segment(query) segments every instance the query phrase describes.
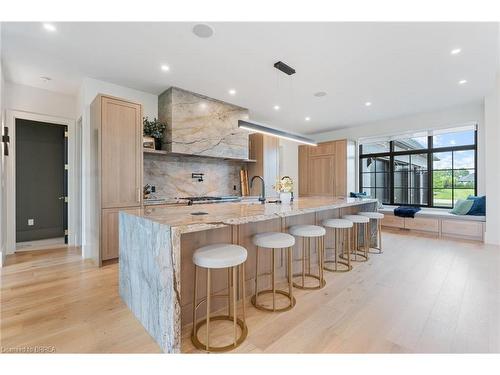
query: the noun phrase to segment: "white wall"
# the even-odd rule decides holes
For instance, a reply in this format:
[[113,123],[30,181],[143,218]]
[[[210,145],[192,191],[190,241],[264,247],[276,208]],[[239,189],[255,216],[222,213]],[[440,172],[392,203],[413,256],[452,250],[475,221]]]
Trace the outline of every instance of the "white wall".
[[7,93],[5,97],[5,105],[7,109],[41,114],[72,119],[75,120],[76,108],[76,97],[28,86],[16,84],[10,82],[6,82],[5,87]]
[[[3,143],[1,143],[0,152],[0,268],[4,264],[6,253],[6,189],[5,166],[5,158],[3,154],[4,148]],[[2,57],[2,47],[1,42],[2,38],[1,34],[2,26],[0,21],[0,137],[3,133],[4,121],[4,98],[5,96]]]
[[487,217],[485,242],[495,244],[500,244],[500,195],[499,197],[500,188],[500,115],[499,111],[500,107],[500,79],[497,73],[497,89],[485,98],[485,133],[486,137],[485,146],[485,167],[488,172],[485,185],[485,192],[487,196]]
[[[485,187],[487,198],[487,218],[485,242],[500,245],[500,139],[500,56],[497,56],[497,70],[495,90],[485,97],[484,112],[485,125],[484,130],[485,160],[485,169],[487,173]],[[500,47],[500,28],[497,41]]]
[[97,199],[93,181],[95,181],[95,177],[91,163],[91,137],[93,137],[92,130],[90,124],[90,105],[94,99],[99,94],[104,94],[140,103],[143,107],[143,115],[152,118],[158,116],[158,99],[157,95],[152,94],[106,82],[89,78],[85,78],[77,95],[76,118],[82,117],[82,126],[83,130],[82,139],[82,154],[83,158],[82,169],[83,183],[82,190],[83,232],[82,241],[83,257],[97,261],[98,257],[98,248],[99,244],[97,224],[95,218],[97,214],[95,210]]
[[291,177],[294,182],[294,187],[293,192],[295,197],[298,197],[299,178],[298,175],[298,143],[282,139],[279,139],[279,173],[280,177],[287,176]]
[[472,122],[477,122],[478,126],[478,194],[485,194],[485,188],[486,171],[485,166],[485,140],[484,103],[480,101],[440,110],[373,122],[358,125],[313,135],[312,138],[319,142],[331,140],[342,139],[358,140],[358,138],[391,135],[409,131],[413,131],[451,127]]

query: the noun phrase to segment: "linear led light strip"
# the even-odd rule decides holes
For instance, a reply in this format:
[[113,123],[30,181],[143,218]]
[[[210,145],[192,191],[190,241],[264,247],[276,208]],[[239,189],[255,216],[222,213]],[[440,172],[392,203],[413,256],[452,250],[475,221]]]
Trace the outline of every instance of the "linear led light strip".
[[317,146],[317,143],[311,139],[297,135],[296,135],[279,130],[271,128],[266,127],[258,124],[240,120],[238,122],[238,127],[247,130],[254,132],[260,133],[281,138],[300,143],[306,144],[312,146]]

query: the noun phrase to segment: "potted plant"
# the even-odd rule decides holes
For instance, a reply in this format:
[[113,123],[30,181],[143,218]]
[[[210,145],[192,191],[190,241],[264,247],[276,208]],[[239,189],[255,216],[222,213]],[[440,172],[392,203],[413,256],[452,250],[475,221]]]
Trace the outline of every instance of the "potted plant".
[[162,141],[167,124],[159,121],[156,117],[150,121],[146,115],[143,120],[143,135],[146,137],[151,137],[154,139],[155,149],[160,151],[162,147]]
[[280,179],[279,179],[274,187],[275,191],[277,191],[279,194],[280,199],[281,203],[288,204],[290,203],[292,198],[293,185],[293,181],[289,176],[285,176]]

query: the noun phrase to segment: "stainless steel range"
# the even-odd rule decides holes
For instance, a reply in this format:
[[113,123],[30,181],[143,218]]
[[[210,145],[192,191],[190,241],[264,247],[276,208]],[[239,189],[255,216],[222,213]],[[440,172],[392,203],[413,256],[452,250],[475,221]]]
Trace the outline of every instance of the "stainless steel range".
[[220,197],[206,196],[202,196],[198,197],[190,197],[178,198],[182,200],[187,200],[188,204],[188,205],[199,204],[214,203],[233,202],[241,201],[241,197],[239,196],[224,196]]

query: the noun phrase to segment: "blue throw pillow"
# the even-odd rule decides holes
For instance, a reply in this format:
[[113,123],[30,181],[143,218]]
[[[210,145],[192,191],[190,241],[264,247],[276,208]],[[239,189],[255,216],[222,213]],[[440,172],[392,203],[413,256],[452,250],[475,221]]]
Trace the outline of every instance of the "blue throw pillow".
[[471,208],[467,214],[467,215],[478,216],[485,216],[486,214],[486,196],[475,196],[469,195],[467,199],[469,200],[473,200],[474,202]]
[[350,192],[350,197],[355,198],[362,198],[367,197],[367,193],[366,192],[358,193],[354,192]]

